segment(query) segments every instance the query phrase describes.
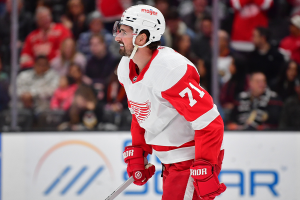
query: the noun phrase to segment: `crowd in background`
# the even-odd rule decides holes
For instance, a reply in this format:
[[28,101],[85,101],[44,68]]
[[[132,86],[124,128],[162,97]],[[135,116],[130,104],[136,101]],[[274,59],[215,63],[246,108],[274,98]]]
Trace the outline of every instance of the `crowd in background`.
[[[119,83],[115,72],[121,58],[119,54],[119,44],[115,42],[111,33],[114,21],[120,19],[122,12],[131,5],[140,4],[153,5],[162,12],[166,20],[166,30],[161,39],[161,44],[172,48],[192,61],[197,68],[200,76],[200,85],[210,93],[212,92],[211,78],[212,72],[212,42],[213,26],[212,0],[147,0],[141,1],[124,0],[18,0],[18,36],[17,47],[19,54],[19,68],[16,82],[18,102],[18,125],[21,130],[130,130],[131,115],[127,107],[127,98],[123,87]],[[219,12],[220,30],[218,31],[219,41],[219,55],[217,66],[220,96],[218,108],[223,118],[226,130],[300,130],[300,0],[219,0]],[[11,22],[12,0],[0,0],[0,130],[9,130],[11,119],[10,113],[12,88],[10,84],[11,62]]]

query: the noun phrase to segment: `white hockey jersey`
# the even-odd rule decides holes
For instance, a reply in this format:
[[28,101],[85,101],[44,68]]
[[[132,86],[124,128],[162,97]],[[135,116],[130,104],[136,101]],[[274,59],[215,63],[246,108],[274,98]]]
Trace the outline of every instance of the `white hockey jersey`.
[[[223,136],[223,123],[218,111],[212,100],[211,96],[202,88],[199,85],[200,78],[194,65],[187,59],[172,49],[167,47],[159,47],[153,54],[151,59],[139,75],[137,72],[137,67],[133,61],[126,57],[123,57],[118,67],[118,78],[120,82],[124,87],[127,95],[129,109],[133,115],[133,119],[131,131],[134,143],[141,145],[143,138],[146,144],[150,145],[162,163],[169,164],[189,160],[195,158],[195,140],[198,147],[199,154],[203,155],[203,148],[208,148],[204,156],[209,157],[213,154],[218,155]],[[198,134],[198,144],[195,135],[195,131],[205,130]],[[208,149],[216,144],[216,150]],[[207,137],[207,143],[202,144]],[[216,159],[212,158],[212,162]]]

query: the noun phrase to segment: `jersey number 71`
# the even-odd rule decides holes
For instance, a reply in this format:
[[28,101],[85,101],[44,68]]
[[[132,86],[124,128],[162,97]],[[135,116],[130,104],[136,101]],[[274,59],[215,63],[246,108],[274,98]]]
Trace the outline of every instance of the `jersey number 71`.
[[[178,94],[183,98],[185,95],[186,93],[188,96],[190,104],[189,102],[189,104],[192,108],[197,102],[193,97],[191,89],[188,87],[187,87]],[[205,94],[205,93],[191,83],[189,83],[190,87],[198,92],[200,97],[203,98],[203,97]]]

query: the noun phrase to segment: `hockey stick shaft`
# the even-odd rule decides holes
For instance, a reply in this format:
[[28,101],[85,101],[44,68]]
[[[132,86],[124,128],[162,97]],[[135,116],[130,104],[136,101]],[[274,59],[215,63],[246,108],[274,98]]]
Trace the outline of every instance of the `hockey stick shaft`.
[[133,176],[130,177],[130,178],[119,187],[109,196],[104,200],[112,200],[114,199],[121,193],[134,181]]

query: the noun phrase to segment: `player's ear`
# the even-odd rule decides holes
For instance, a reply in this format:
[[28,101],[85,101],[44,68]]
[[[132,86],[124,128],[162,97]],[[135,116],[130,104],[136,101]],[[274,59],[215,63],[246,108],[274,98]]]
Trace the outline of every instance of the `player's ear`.
[[136,43],[134,44],[137,44],[139,46],[143,46],[145,43],[146,45],[147,35],[144,33],[140,34],[139,34],[136,39]]

